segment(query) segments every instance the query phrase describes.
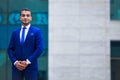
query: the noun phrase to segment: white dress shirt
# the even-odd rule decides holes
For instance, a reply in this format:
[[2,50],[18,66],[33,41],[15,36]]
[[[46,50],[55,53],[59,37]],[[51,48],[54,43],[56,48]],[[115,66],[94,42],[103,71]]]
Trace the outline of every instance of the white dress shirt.
[[[30,23],[29,25],[25,26],[26,27],[25,31],[25,35],[24,40],[25,42],[26,37],[30,27]],[[24,26],[22,25],[20,32],[20,42],[21,40],[22,34],[22,30]]]

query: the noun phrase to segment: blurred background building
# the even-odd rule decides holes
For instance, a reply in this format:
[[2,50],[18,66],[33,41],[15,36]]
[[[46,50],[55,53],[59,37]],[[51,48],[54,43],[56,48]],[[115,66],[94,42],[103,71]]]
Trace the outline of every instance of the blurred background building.
[[49,80],[120,80],[120,56],[120,4],[120,0],[49,0]]
[[39,65],[38,80],[48,80],[48,0],[0,0],[0,80],[11,80],[11,63],[8,57],[7,53],[7,49],[10,38],[13,31],[14,30],[19,27],[20,27],[20,22],[19,18],[20,14],[19,14],[21,9],[25,8],[29,8],[32,12],[32,15],[33,19],[31,24],[41,29],[43,36],[45,49],[44,47],[44,53],[39,59]]
[[120,80],[120,25],[120,1],[118,0],[48,0],[50,1],[44,0],[17,0],[19,1],[13,0],[3,0],[5,1],[0,0],[0,55],[0,80],[10,80],[11,76],[10,71],[11,71],[10,66],[11,65],[7,56],[6,51],[9,39],[12,31],[20,24],[18,16],[19,16],[19,12],[23,7],[27,7],[31,9],[33,13],[33,19],[32,24],[33,24],[38,27],[41,28],[43,33],[45,46],[46,46],[44,54],[39,60],[39,65],[40,65],[38,74],[38,78],[42,80]]

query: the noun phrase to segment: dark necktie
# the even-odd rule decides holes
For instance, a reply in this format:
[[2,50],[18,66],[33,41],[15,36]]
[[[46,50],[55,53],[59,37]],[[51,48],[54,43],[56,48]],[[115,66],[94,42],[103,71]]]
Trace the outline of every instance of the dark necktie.
[[23,27],[22,30],[21,40],[21,44],[23,44],[25,39],[25,31],[26,27]]

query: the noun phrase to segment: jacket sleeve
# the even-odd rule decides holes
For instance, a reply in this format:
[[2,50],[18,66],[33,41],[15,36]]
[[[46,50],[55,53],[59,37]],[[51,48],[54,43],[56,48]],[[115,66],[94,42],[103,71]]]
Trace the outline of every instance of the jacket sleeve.
[[40,30],[38,30],[35,34],[36,39],[35,42],[35,51],[33,53],[28,59],[31,63],[35,61],[38,57],[42,55],[43,51],[43,43],[42,34]]
[[15,60],[16,62],[16,57],[14,55],[15,51],[13,50],[15,50],[14,39],[15,41],[14,36],[14,32],[13,32],[8,46],[7,52],[10,59],[13,64],[14,64]]

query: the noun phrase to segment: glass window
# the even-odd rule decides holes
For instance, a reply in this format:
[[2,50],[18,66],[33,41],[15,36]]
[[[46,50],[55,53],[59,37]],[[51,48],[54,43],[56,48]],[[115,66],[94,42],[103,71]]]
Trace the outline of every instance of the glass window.
[[120,80],[120,41],[111,41],[111,46],[110,44],[111,50],[111,80]]
[[[18,27],[20,27],[20,23],[21,23],[19,19],[20,14],[19,14],[21,9],[24,8],[29,8],[32,12],[32,18],[33,16],[31,24],[41,29],[43,35],[44,45],[45,49],[44,47],[44,54],[38,59],[39,61],[39,65],[38,80],[48,80],[48,0],[16,0],[18,1],[14,0],[0,0],[0,38],[1,36],[0,43],[0,80],[11,80],[11,63],[8,57],[7,52],[8,43],[10,39],[11,35],[13,31],[14,30]],[[14,4],[16,5],[13,5]]]
[[110,16],[111,20],[120,20],[120,0],[110,0]]

